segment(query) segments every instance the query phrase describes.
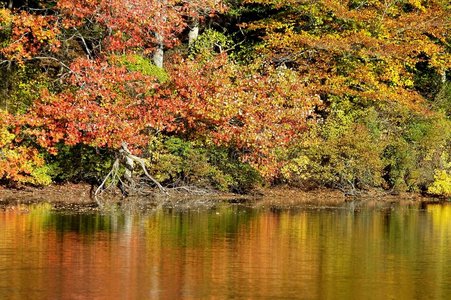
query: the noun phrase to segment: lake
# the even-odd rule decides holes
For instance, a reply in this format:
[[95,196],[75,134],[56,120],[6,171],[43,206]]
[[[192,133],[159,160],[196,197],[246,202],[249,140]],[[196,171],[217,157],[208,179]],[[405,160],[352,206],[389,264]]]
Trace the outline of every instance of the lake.
[[421,204],[413,202],[407,205],[396,203],[380,205],[375,202],[370,205],[350,204],[335,208],[301,208],[287,209],[263,206],[254,208],[241,204],[220,203],[207,208],[185,209],[162,207],[142,212],[112,209],[104,213],[74,213],[53,211],[49,204],[9,207],[0,211],[0,299],[449,299],[451,292],[451,204]]

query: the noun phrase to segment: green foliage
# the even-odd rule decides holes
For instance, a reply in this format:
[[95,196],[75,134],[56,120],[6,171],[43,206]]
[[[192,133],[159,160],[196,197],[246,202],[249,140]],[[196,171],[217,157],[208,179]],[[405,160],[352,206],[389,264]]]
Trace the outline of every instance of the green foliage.
[[193,144],[176,137],[165,138],[163,137],[154,137],[149,146],[150,160],[149,169],[156,179],[162,182],[174,182],[177,184],[193,184],[194,182],[204,184],[202,181],[209,171],[205,166],[208,166],[207,158],[203,152],[195,148]]
[[444,83],[435,98],[434,103],[437,109],[445,113],[448,118],[451,118],[451,82],[449,81],[445,83]]
[[263,178],[259,172],[249,164],[241,162],[238,154],[233,149],[225,148],[209,148],[209,161],[220,171],[232,179],[229,182],[229,190],[239,193],[246,193],[263,183]]
[[149,169],[156,179],[164,183],[178,185],[194,185],[204,187],[212,187],[223,191],[232,190],[238,192],[243,192],[247,191],[259,183],[260,178],[257,172],[249,165],[241,162],[237,159],[231,159],[228,149],[212,147],[206,147],[194,142],[186,141],[176,137],[162,137],[158,136],[153,138],[149,146],[150,159],[149,160]]
[[51,176],[52,170],[51,166],[45,165],[43,166],[34,168],[30,174],[31,178],[32,179],[27,182],[36,185],[50,185],[52,182],[52,178]]
[[219,32],[212,29],[206,29],[194,42],[190,47],[190,55],[193,57],[210,57],[216,53],[221,53],[228,50],[233,46],[233,40],[229,37],[224,34]]
[[169,76],[165,70],[153,64],[151,60],[141,55],[137,54],[132,54],[128,55],[123,55],[116,58],[119,65],[123,65],[130,71],[135,72],[139,72],[146,76],[151,76],[157,78],[160,83],[163,83],[169,80]]
[[72,147],[61,145],[58,148],[58,154],[55,156],[48,156],[47,159],[49,168],[48,170],[55,182],[82,182],[97,183],[101,181],[102,177],[109,172],[115,159],[113,151],[81,145],[77,145]]
[[50,79],[35,66],[13,66],[10,68],[0,68],[0,107],[8,111],[8,112],[20,114],[25,113],[28,108],[33,102],[35,100],[39,98],[40,92],[42,89],[46,89],[51,87]]
[[444,162],[443,155],[449,151],[449,146],[451,142],[451,123],[442,114],[435,114],[431,116],[426,116],[411,114],[406,115],[405,118],[399,117],[402,113],[399,113],[395,120],[389,118],[389,123],[387,123],[387,129],[389,133],[388,139],[388,143],[384,151],[385,175],[388,185],[399,190],[425,190],[429,183],[433,181],[434,173],[436,169],[440,169]]
[[347,190],[376,186],[402,191],[425,191],[434,181],[434,174],[446,169],[451,142],[451,122],[440,113],[423,115],[410,110],[402,105],[388,104],[370,104],[363,108],[360,101],[341,99],[332,99],[326,118],[323,122],[314,123],[303,139],[289,151],[284,159],[287,161],[281,171],[282,179],[288,183],[304,187],[331,186]]
[[382,164],[381,155],[384,143],[377,127],[377,114],[372,108],[360,111],[356,110],[347,110],[345,106],[350,105],[350,101],[344,101],[340,106],[334,109],[323,123],[317,123],[312,126],[310,131],[301,142],[292,149],[288,158],[289,162],[282,169],[282,177],[290,183],[303,187],[327,186],[340,188],[346,190],[352,190],[369,186],[377,186],[382,184]]
[[383,156],[385,165],[384,172],[384,177],[388,187],[392,188],[399,191],[409,190],[415,189],[418,178],[417,166],[416,163],[418,159],[417,154],[418,154],[406,141],[401,139],[392,141],[384,150]]

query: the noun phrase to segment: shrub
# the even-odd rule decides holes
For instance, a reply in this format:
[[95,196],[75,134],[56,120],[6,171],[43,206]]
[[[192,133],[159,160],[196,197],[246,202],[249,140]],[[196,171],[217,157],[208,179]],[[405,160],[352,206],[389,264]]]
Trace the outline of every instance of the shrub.
[[233,46],[233,40],[229,37],[219,32],[212,29],[207,29],[198,37],[190,47],[190,55],[193,57],[208,57],[216,53],[225,51],[229,48]]
[[45,165],[45,162],[43,158],[35,148],[22,145],[16,145],[15,142],[16,135],[11,132],[8,125],[12,124],[13,118],[11,115],[0,109],[0,180],[5,180],[10,183],[12,182],[19,183],[28,183],[36,185],[47,185],[51,183],[51,179],[49,175],[49,167]]
[[369,103],[367,107],[362,107],[348,99],[334,99],[329,107],[324,121],[314,123],[308,133],[295,145],[290,149],[284,158],[286,162],[281,171],[283,181],[307,188],[321,186],[338,187],[345,190],[370,186],[382,187],[400,191],[425,191],[434,181],[434,174],[441,170],[446,170],[447,156],[451,143],[451,122],[441,113],[431,112],[424,114],[401,105],[387,102]]
[[381,157],[383,146],[377,123],[377,114],[373,109],[352,111],[345,109],[349,102],[345,101],[342,106],[331,111],[324,123],[317,123],[312,126],[310,132],[293,148],[288,156],[288,162],[282,169],[282,178],[289,183],[304,187],[327,186],[340,188],[344,190],[353,190],[358,187],[375,186],[381,185],[381,176],[383,167]]
[[428,192],[432,194],[444,196],[449,197],[451,196],[451,176],[447,171],[443,170],[437,170],[434,177],[434,181],[428,188]]
[[244,192],[251,189],[261,181],[257,171],[247,164],[240,162],[237,157],[233,157],[230,150],[226,148],[208,147],[199,143],[184,140],[178,137],[172,137],[156,136],[152,140],[149,146],[149,169],[156,179],[166,184],[181,185],[194,185],[202,187],[212,187],[224,191],[231,190],[237,192]]
[[31,66],[13,66],[10,68],[0,67],[0,92],[0,106],[11,113],[19,114],[25,113],[34,100],[38,99],[40,95],[40,91],[43,89],[52,88],[51,81],[46,74],[41,72],[37,67]]
[[97,183],[101,182],[102,177],[110,171],[115,158],[113,150],[102,149],[79,144],[75,146],[60,145],[57,147],[58,151],[56,156],[50,155],[47,156],[48,165],[50,166],[50,173],[55,182],[80,182]]

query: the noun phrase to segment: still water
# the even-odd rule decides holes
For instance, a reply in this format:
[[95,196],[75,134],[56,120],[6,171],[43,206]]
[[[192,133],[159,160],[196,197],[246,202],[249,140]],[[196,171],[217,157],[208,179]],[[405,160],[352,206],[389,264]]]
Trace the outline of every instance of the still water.
[[365,207],[357,209],[346,207],[331,209],[298,209],[250,208],[235,204],[220,204],[213,208],[192,210],[157,209],[147,213],[128,213],[120,212],[81,214],[53,212],[48,204],[0,210],[0,299],[451,299],[451,204],[417,205],[393,205],[389,208]]

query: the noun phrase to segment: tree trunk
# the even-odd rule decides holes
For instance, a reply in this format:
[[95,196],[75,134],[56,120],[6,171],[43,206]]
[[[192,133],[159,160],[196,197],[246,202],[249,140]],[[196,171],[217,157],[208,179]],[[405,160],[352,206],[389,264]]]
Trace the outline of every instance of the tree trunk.
[[[163,68],[164,56],[164,38],[162,34],[156,30],[155,34],[157,45],[156,49],[153,55],[153,60],[154,64],[158,67]],[[165,0],[160,0],[161,10],[160,18],[157,22],[159,21],[161,26],[164,26],[167,21],[167,15],[166,11],[167,5],[167,1]]]
[[164,49],[163,38],[159,33],[155,33],[158,44],[153,56],[153,61],[155,65],[161,68],[163,68],[164,54]]
[[442,84],[445,84],[447,80],[447,77],[446,70],[442,70],[441,73],[441,80]]
[[188,35],[189,41],[189,45],[190,45],[198,38],[199,32],[199,23],[197,19],[195,19],[191,27]]
[[8,3],[8,9],[12,10],[13,6],[13,2],[15,2],[13,0],[9,0]]
[[[113,164],[112,168],[95,192],[94,195],[97,196],[101,194],[108,179],[111,179],[112,182],[119,182],[120,186],[119,187],[124,195],[132,194],[138,190],[140,185],[140,181],[135,181],[133,177],[133,171],[135,167],[135,162],[139,165],[147,178],[151,180],[158,188],[163,194],[168,195],[168,193],[164,187],[156,180],[151,176],[147,170],[144,159],[141,158],[132,154],[131,153],[128,148],[127,143],[123,142],[120,150],[119,151],[120,155]],[[120,179],[119,170],[121,162],[125,165],[125,172],[123,177],[127,182],[126,184]],[[105,188],[106,190],[109,186]]]

